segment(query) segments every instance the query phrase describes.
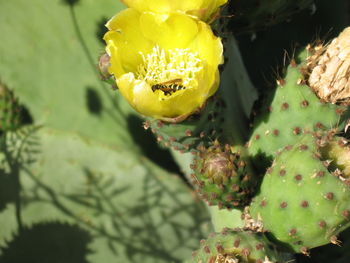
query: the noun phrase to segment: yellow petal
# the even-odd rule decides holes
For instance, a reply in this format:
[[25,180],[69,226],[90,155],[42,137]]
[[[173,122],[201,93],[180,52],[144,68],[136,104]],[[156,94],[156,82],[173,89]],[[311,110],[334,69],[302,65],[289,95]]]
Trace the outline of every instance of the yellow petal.
[[[112,18],[106,25],[110,31],[105,34],[104,39],[108,44],[113,43],[118,47],[119,54],[119,58],[126,72],[131,71],[135,71],[142,60],[142,57],[140,56],[140,52],[147,53],[152,49],[153,43],[143,36],[140,26],[140,14],[136,10],[130,9],[125,9]],[[140,51],[135,53],[135,50]]]
[[175,13],[173,12],[185,13],[196,16],[200,19],[204,21],[211,21],[213,17],[218,11],[221,6],[225,4],[228,0],[173,0],[122,0],[127,6],[135,9],[141,12],[165,13]]
[[143,13],[140,18],[140,25],[143,33],[145,37],[156,42],[160,46],[166,49],[177,48],[184,48],[188,46],[189,42],[193,40],[198,32],[198,26],[196,21],[190,17],[182,15],[172,14],[174,15],[161,15],[153,13]]

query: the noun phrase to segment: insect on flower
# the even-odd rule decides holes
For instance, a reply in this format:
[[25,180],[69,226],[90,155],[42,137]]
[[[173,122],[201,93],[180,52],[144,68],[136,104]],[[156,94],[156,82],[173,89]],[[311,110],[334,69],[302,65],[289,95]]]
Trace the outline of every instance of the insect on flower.
[[179,79],[174,79],[159,83],[152,86],[152,91],[154,92],[157,90],[161,90],[164,94],[165,95],[170,95],[175,92],[179,90],[185,89],[186,87],[182,85],[183,81],[182,79],[178,78]]

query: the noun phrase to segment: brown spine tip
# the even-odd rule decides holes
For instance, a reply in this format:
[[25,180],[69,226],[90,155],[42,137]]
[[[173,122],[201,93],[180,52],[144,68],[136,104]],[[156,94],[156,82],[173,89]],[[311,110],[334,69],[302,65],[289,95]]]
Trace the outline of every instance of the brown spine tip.
[[282,110],[287,110],[289,108],[289,104],[286,102],[282,104],[281,107]]
[[286,204],[288,203],[284,201],[280,203],[280,208],[286,208],[288,204]]
[[240,244],[240,239],[236,239],[235,241],[234,239],[233,246],[236,248],[238,248]]
[[256,249],[259,250],[263,250],[264,249],[264,245],[262,243],[258,243],[257,245],[256,243]]
[[285,169],[281,169],[279,172],[280,177],[281,176],[285,176],[286,174],[286,170]]
[[345,210],[342,212],[342,216],[346,218],[347,219],[349,219],[350,215],[350,211],[349,210]]
[[297,67],[297,64],[295,60],[296,59],[292,59],[290,63],[290,66],[294,68]]
[[148,130],[150,127],[150,122],[149,121],[145,121],[143,124],[143,128],[146,130]]
[[304,246],[305,247],[301,247],[300,250],[300,252],[305,255],[308,256],[310,255],[309,249],[308,248]]
[[208,254],[212,253],[211,252],[211,251],[208,245],[205,245],[203,248],[204,252]]
[[193,136],[192,135],[192,131],[188,129],[185,131],[185,135],[189,137]]
[[293,130],[293,134],[295,135],[299,135],[301,132],[301,128],[299,127],[295,127]]
[[277,79],[276,83],[277,81],[277,85],[282,86],[284,86],[286,83],[287,82],[283,79]]
[[345,111],[345,109],[343,108],[337,108],[336,110],[336,114],[339,116],[343,115],[343,114]]
[[267,174],[271,174],[273,170],[272,166],[271,168],[270,166],[266,171]]
[[295,228],[291,228],[293,229],[290,229],[289,234],[288,232],[289,236],[293,236],[296,235],[297,231]]
[[331,192],[329,192],[325,194],[325,198],[328,200],[333,200],[334,198],[334,194]]
[[324,129],[325,127],[321,122],[317,122],[315,126],[317,129]]
[[302,206],[300,207],[307,208],[309,205],[308,201],[304,200],[305,201],[302,201],[300,205]]
[[242,255],[246,258],[248,258],[251,252],[249,248],[245,248],[243,249],[242,250]]
[[266,200],[262,200],[260,203],[261,208],[262,207],[265,207],[267,204]]
[[215,246],[218,253],[223,254],[224,252],[224,248],[222,244],[218,243],[219,244],[215,244],[217,245]]
[[273,135],[278,136],[279,134],[279,130],[278,129],[274,129],[273,131]]
[[323,171],[318,171],[316,174],[317,177],[324,177],[325,176],[325,172]]
[[296,177],[294,177],[296,181],[301,181],[302,179],[302,175],[298,174],[296,175],[294,176]]
[[326,222],[323,220],[322,219],[319,223],[319,225],[321,228],[325,228],[326,226]]
[[288,151],[293,149],[293,146],[292,145],[288,145],[284,147],[284,150]]
[[309,106],[309,102],[307,100],[303,100],[300,105],[301,105],[301,107],[305,108]]
[[342,241],[338,240],[337,236],[334,235],[330,237],[330,241],[332,244],[339,245],[342,243],[340,242]]
[[304,151],[308,149],[308,146],[303,144],[304,145],[300,145],[299,148],[301,151]]

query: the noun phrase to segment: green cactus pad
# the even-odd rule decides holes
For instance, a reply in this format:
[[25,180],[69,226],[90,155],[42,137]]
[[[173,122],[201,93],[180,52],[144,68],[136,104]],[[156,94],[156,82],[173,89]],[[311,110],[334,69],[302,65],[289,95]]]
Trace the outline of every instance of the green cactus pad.
[[194,170],[193,179],[193,183],[196,187],[199,194],[207,201],[209,205],[218,205],[219,208],[227,208],[242,207],[250,202],[252,196],[259,181],[251,170],[250,163],[246,156],[244,149],[239,149],[238,147],[222,146],[216,141],[212,146],[207,149],[203,147],[196,157],[192,166]]
[[264,229],[271,232],[276,239],[286,244],[295,251],[307,254],[309,248],[320,246],[331,242],[337,243],[336,235],[342,230],[350,225],[350,196],[349,187],[346,183],[342,182],[341,178],[327,170],[327,162],[321,160],[321,155],[318,148],[318,141],[310,134],[305,134],[298,143],[293,146],[287,146],[277,157],[265,176],[261,186],[261,190],[252,203],[250,210],[253,217],[257,220],[263,222]]
[[208,239],[201,241],[200,249],[193,253],[193,262],[209,263],[224,262],[255,263],[272,262],[282,262],[278,253],[274,245],[261,233],[257,233],[250,231],[243,231],[239,229],[231,230],[233,229],[225,229],[220,233],[212,233]]
[[309,87],[305,83],[301,70],[302,65],[296,65],[294,61],[289,65],[285,79],[277,81],[278,85],[271,103],[266,103],[265,105],[255,118],[251,137],[248,143],[249,153],[255,157],[255,164],[260,167],[265,166],[265,168],[269,165],[267,159],[274,157],[277,152],[286,145],[293,145],[299,140],[301,135],[306,132],[321,130],[329,130],[333,128],[337,128],[343,122],[345,107],[321,102]]
[[20,108],[19,104],[12,91],[5,86],[4,84],[0,83],[0,133],[6,131],[14,130],[18,128],[20,124]]

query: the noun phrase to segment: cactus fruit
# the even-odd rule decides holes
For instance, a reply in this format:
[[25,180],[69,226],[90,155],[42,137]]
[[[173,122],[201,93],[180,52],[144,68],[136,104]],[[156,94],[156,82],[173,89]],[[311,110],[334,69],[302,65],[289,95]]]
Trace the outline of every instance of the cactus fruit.
[[229,229],[225,228],[221,233],[212,233],[208,239],[201,241],[201,245],[199,250],[193,253],[194,260],[191,262],[202,263],[257,263],[263,263],[284,262],[280,261],[282,257],[278,252],[275,245],[268,240],[263,233],[258,233],[250,231],[245,231],[238,229]]
[[[301,135],[305,132],[321,130],[331,130],[329,129],[340,127],[346,116],[346,106],[323,103],[307,85],[302,73],[304,64],[297,65],[293,59],[287,70],[286,77],[277,81],[278,85],[271,103],[266,103],[257,115],[254,121],[253,130],[248,146],[250,154],[254,156],[255,162],[259,167],[268,166],[267,159],[274,157],[278,150],[282,149],[285,145],[293,145],[299,140]],[[305,57],[305,53],[300,56]]]
[[260,192],[251,204],[250,211],[253,218],[263,223],[264,229],[271,232],[277,240],[282,242],[295,251],[307,254],[309,249],[329,243],[337,243],[337,234],[350,225],[350,191],[349,186],[344,179],[337,173],[328,171],[327,166],[329,162],[324,159],[319,148],[327,143],[329,135],[320,137],[310,134],[305,134],[298,143],[292,146],[288,145],[277,157],[265,176],[262,183]]
[[21,109],[19,104],[12,91],[8,88],[4,84],[0,82],[0,133],[17,129],[19,127],[20,123],[20,113]]
[[209,205],[218,205],[219,208],[228,208],[243,207],[249,203],[254,193],[259,181],[251,169],[249,161],[243,147],[242,149],[231,147],[228,145],[222,146],[216,141],[213,145],[208,148],[202,148],[195,158],[192,168],[194,169],[193,179],[193,183],[196,187],[200,195],[207,201]]

